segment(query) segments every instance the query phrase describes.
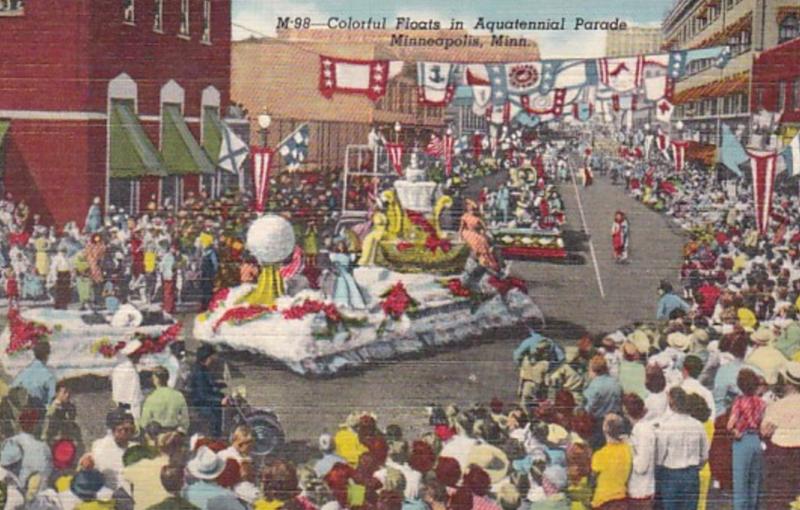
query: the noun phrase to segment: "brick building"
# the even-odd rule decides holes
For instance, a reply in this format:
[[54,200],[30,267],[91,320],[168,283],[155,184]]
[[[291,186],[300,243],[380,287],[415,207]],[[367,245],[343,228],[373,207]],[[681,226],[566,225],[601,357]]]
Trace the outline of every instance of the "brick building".
[[0,31],[7,42],[0,49],[0,125],[5,188],[17,200],[23,199],[47,222],[81,221],[94,195],[102,198],[105,205],[114,204],[134,212],[156,195],[161,202],[166,198],[179,203],[182,194],[214,183],[220,139],[220,121],[229,101],[230,65],[230,0],[207,0],[28,0],[17,8],[0,12]]
[[763,109],[770,112],[782,112],[780,120],[780,134],[786,144],[800,131],[800,58],[800,38],[795,38],[762,53],[755,61],[753,67],[751,106],[751,111],[759,111]]
[[[532,40],[527,47],[491,47],[488,43],[481,48],[429,48],[390,46],[390,37],[395,31],[311,30],[281,30],[276,38],[254,38],[234,42],[232,52],[232,100],[243,104],[251,115],[251,143],[260,143],[255,116],[265,110],[274,119],[268,134],[268,145],[275,146],[301,123],[308,122],[310,127],[310,153],[305,169],[334,169],[343,167],[346,147],[351,144],[365,144],[372,125],[382,128],[387,138],[394,140],[393,124],[400,122],[403,127],[401,135],[407,144],[426,142],[431,132],[440,131],[453,114],[445,108],[422,106],[417,103],[416,61],[460,62],[481,61],[491,62],[539,59],[538,47]],[[401,73],[389,81],[386,95],[375,102],[361,95],[337,94],[330,99],[323,97],[318,91],[320,54],[341,58],[401,60],[406,63]],[[414,37],[457,37],[465,32],[441,31],[414,31]]]

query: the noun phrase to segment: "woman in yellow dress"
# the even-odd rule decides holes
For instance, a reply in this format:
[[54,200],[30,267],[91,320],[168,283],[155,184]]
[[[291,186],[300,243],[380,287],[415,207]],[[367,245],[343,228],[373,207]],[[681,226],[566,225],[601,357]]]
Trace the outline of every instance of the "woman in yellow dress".
[[387,216],[381,209],[377,209],[372,217],[372,228],[369,233],[365,236],[362,242],[362,248],[361,255],[358,261],[358,266],[369,266],[374,265],[379,246],[385,235],[388,222]]
[[461,218],[459,233],[463,241],[470,247],[472,254],[478,261],[481,266],[493,271],[499,271],[500,267],[498,262],[492,251],[490,242],[486,234],[486,227],[482,219],[479,214],[479,208],[477,203],[472,200],[466,199],[466,209]]

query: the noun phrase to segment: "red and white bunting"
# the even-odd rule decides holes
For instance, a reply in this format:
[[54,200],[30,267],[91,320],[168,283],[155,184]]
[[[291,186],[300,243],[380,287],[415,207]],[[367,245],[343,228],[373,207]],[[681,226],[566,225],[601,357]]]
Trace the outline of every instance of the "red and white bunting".
[[772,151],[760,151],[748,150],[747,152],[750,157],[753,184],[755,213],[757,225],[760,235],[766,233],[769,223],[770,215],[772,207],[772,199],[776,170],[776,166],[777,154]]
[[361,60],[343,59],[320,55],[320,67],[319,90],[323,96],[330,99],[335,93],[363,94],[374,102],[386,94],[386,87],[390,74],[389,62],[385,60]]
[[267,147],[258,147],[252,146],[251,151],[253,158],[253,173],[255,196],[255,200],[254,207],[257,212],[262,212],[265,210],[269,194],[269,182],[271,174],[271,167],[275,151]]
[[454,138],[453,134],[446,133],[443,138],[444,160],[444,164],[446,176],[448,177],[452,174],[453,162],[453,151],[455,138]]
[[386,142],[385,145],[390,162],[397,174],[401,177],[403,176],[403,170],[402,159],[404,151],[404,146],[400,143],[390,143]]
[[661,151],[665,158],[669,159],[669,154],[668,156],[667,149],[670,144],[670,139],[669,135],[659,130],[655,138],[658,149]]
[[686,148],[688,147],[689,141],[683,140],[672,140],[671,143],[675,171],[679,173],[683,171],[686,161]]

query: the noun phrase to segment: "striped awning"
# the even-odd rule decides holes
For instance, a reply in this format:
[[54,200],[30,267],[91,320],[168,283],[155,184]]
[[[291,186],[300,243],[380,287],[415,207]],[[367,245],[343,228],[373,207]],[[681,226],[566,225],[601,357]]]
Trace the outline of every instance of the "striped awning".
[[749,84],[749,72],[742,72],[724,79],[713,81],[703,85],[680,91],[674,97],[674,104],[684,104],[703,99],[719,97],[723,97],[731,94],[744,92],[748,90]]
[[215,170],[215,165],[194,137],[186,123],[181,112],[180,105],[174,104],[163,104],[162,122],[161,155],[170,174],[175,175],[198,174],[213,174]]
[[219,117],[219,112],[217,107],[206,107],[204,111],[202,131],[203,129],[202,146],[210,160],[216,167],[219,163],[219,157],[224,127]]

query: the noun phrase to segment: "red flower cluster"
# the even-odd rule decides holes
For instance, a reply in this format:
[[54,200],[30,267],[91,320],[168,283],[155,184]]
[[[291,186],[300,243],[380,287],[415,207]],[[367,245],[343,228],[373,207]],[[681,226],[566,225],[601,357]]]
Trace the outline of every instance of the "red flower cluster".
[[113,345],[109,343],[104,343],[100,345],[97,352],[101,354],[105,358],[114,358],[120,350],[121,351],[125,346],[127,342],[120,341]]
[[396,246],[397,250],[401,252],[413,248],[414,244],[407,241],[400,241],[402,242],[398,242]]
[[519,289],[522,293],[527,294],[527,287],[524,281],[520,279],[512,277],[500,278],[494,276],[490,276],[489,283],[493,287],[504,297],[511,289]]
[[168,345],[178,339],[179,336],[182,329],[182,323],[177,323],[172,325],[161,333],[157,338],[148,337],[142,334],[135,334],[135,338],[141,341],[142,345],[137,352],[139,354],[144,355],[162,352]]
[[32,348],[37,342],[47,337],[52,331],[42,324],[34,321],[29,321],[24,319],[17,308],[10,308],[7,314],[10,331],[10,338],[9,345],[6,350],[6,354],[12,354]]
[[427,235],[425,246],[429,251],[434,252],[438,249],[440,249],[446,254],[451,248],[451,244],[447,239],[443,239],[439,237],[435,228],[424,216],[422,213],[411,211],[405,211],[410,221],[416,226],[423,230]]
[[230,292],[229,288],[223,288],[214,294],[208,306],[208,311],[213,312],[217,309],[220,304],[226,300]]
[[276,309],[275,305],[270,307],[257,305],[248,305],[227,310],[220,319],[215,322],[213,329],[215,333],[223,323],[230,321],[237,323],[242,323],[254,320],[268,313],[274,312]]
[[415,309],[418,304],[408,293],[402,281],[397,283],[382,296],[385,298],[381,303],[381,308],[386,315],[396,320],[400,319],[407,311]]
[[448,281],[446,285],[451,294],[458,297],[462,297],[469,298],[472,294],[471,290],[464,286],[461,280],[457,278],[453,278]]
[[341,322],[342,317],[338,310],[334,304],[326,303],[316,300],[306,299],[302,304],[292,306],[282,311],[283,318],[289,320],[299,320],[309,314],[316,314],[320,312],[324,313],[328,321],[335,323]]

